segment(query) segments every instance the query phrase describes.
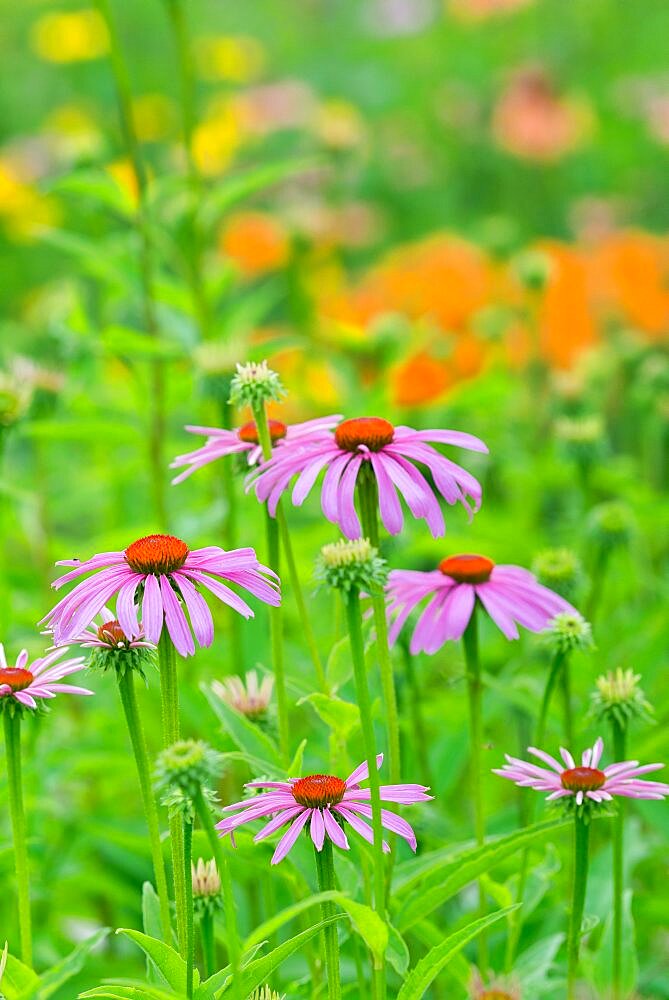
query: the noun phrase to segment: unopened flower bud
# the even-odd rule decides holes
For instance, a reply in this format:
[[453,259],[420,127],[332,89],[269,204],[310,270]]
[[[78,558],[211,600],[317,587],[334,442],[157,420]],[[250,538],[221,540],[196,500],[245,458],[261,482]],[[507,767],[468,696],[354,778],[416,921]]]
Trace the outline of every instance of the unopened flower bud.
[[578,592],[583,582],[583,572],[580,560],[574,552],[566,548],[545,549],[537,554],[532,566],[532,570],[541,584],[553,590],[561,596],[568,600],[572,600]]
[[654,722],[652,705],[647,701],[643,691],[639,686],[641,675],[637,674],[631,669],[624,670],[619,667],[614,671],[610,671],[605,675],[599,676],[596,681],[596,689],[591,696],[591,713],[597,719],[615,723],[625,729],[633,717],[650,723]]
[[269,985],[265,986],[256,988],[256,989],[248,1000],[285,1000],[285,994],[281,995],[277,992],[271,989]]
[[587,525],[587,530],[591,539],[604,549],[610,549],[627,544],[634,533],[634,520],[631,510],[625,503],[618,501],[610,501],[598,505],[591,511]]
[[558,614],[550,621],[547,629],[542,633],[548,646],[556,653],[566,654],[576,650],[586,650],[594,647],[592,636],[591,625],[578,613],[566,611]]
[[343,540],[324,546],[321,551],[317,572],[330,586],[347,592],[353,589],[378,592],[384,588],[387,578],[387,564],[379,555],[377,550],[367,539]]
[[201,791],[214,785],[222,770],[222,756],[202,741],[182,740],[163,750],[157,759],[155,773],[155,783],[157,790],[165,794],[165,803],[173,807],[181,807],[182,799],[191,800]]
[[253,720],[261,718],[266,714],[270,703],[274,681],[271,675],[265,675],[259,685],[257,671],[251,670],[246,673],[245,680],[237,676],[231,676],[212,683],[212,691],[223,701],[242,714]]
[[269,368],[266,360],[259,363],[251,362],[236,365],[236,373],[232,379],[230,393],[230,402],[237,406],[248,405],[252,407],[270,401],[279,401],[285,392],[278,373]]

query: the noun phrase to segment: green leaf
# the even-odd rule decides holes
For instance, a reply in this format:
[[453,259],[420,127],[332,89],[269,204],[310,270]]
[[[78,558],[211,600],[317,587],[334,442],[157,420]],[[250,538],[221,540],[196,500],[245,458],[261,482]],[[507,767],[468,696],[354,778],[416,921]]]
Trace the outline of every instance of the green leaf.
[[302,773],[304,751],[307,744],[307,740],[305,737],[301,742],[288,769],[287,774],[290,775],[298,775]]
[[399,929],[404,932],[454,896],[465,886],[487,872],[514,853],[569,825],[570,819],[559,819],[540,823],[509,835],[488,842],[481,847],[472,847],[456,854],[435,852],[431,866],[420,874],[414,872],[410,880],[403,885],[403,892],[418,880],[418,885],[409,894],[400,907],[396,922]]
[[102,928],[77,946],[67,957],[53,966],[40,977],[39,1000],[45,1000],[58,990],[60,986],[76,975],[81,971],[90,952],[108,936],[110,928]]
[[80,169],[56,178],[48,187],[48,190],[58,193],[73,194],[78,197],[83,196],[127,218],[135,214],[133,204],[126,190],[109,174],[102,171]]
[[322,693],[317,692],[300,699],[299,704],[305,702],[309,703],[323,722],[343,741],[360,725],[360,712],[357,705]]
[[65,420],[61,419],[57,420],[35,420],[23,423],[19,428],[21,435],[45,441],[98,441],[106,439],[114,439],[117,443],[130,442],[137,442],[139,435],[139,430],[138,426],[110,420],[92,420],[82,415],[81,419]]
[[148,935],[131,929],[119,928],[116,933],[125,935],[135,942],[154,963],[164,981],[176,992],[186,993],[186,963],[177,952],[164,942]]
[[388,926],[371,907],[351,900],[342,894],[338,894],[336,901],[350,916],[354,928],[363,939],[375,958],[381,960],[385,955],[389,940],[389,933]]
[[246,753],[263,763],[263,770],[278,774],[283,774],[284,770],[278,750],[272,739],[244,716],[228,705],[214,694],[206,685],[202,685],[203,692],[214,712],[221,722],[225,733],[230,737],[240,750]]
[[39,232],[41,240],[57,250],[65,252],[78,259],[84,269],[92,276],[117,288],[126,289],[133,284],[132,280],[126,272],[119,258],[118,249],[115,253],[110,252],[110,248],[103,248],[95,241],[86,239],[73,233],[55,228],[40,228]]
[[91,998],[101,997],[110,1000],[187,1000],[186,994],[167,991],[156,986],[150,986],[140,981],[132,980],[119,985],[100,985],[78,995],[79,1000],[87,1000]]
[[346,683],[352,675],[353,668],[352,663],[349,637],[345,636],[333,644],[326,665],[326,676],[329,688],[334,691]]
[[202,221],[207,225],[216,224],[222,215],[237,204],[255,194],[299,173],[314,169],[319,164],[315,159],[301,160],[292,159],[268,164],[248,171],[235,177],[228,178],[212,188],[204,200],[201,212]]
[[389,963],[401,978],[405,976],[409,966],[410,958],[409,951],[405,941],[397,929],[391,924],[387,924],[389,936],[386,954]]
[[7,1000],[23,1000],[34,996],[40,981],[36,973],[10,954],[7,954],[6,964],[2,978],[2,991]]
[[151,882],[145,881],[143,885],[142,894],[142,904],[143,926],[144,934],[162,941],[162,927],[159,898]]
[[267,955],[250,963],[243,971],[241,977],[241,992],[243,996],[247,996],[270,979],[275,969],[296,951],[300,951],[306,944],[310,940],[317,935],[327,926],[341,919],[341,916],[337,915],[321,921],[310,928],[293,937],[288,941],[280,945]]
[[307,909],[324,902],[338,900],[342,897],[342,893],[334,890],[314,894],[284,909],[256,927],[251,933],[244,943],[244,951],[259,943],[272,937],[280,928]]
[[448,937],[440,944],[429,951],[408,974],[397,996],[397,1000],[420,1000],[436,977],[461,950],[464,946],[486,928],[492,925],[510,913],[508,908],[474,921]]

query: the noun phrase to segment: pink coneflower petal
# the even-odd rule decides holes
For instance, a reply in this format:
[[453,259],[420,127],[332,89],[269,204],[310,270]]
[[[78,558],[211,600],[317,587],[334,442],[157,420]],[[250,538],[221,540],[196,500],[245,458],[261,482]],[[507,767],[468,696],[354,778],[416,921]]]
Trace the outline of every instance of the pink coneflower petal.
[[[371,826],[357,816],[353,810],[341,805],[333,807],[332,811],[337,813],[343,817],[368,843],[373,844],[374,840],[373,831]],[[383,853],[390,853],[390,848],[385,839],[382,843]]]
[[[356,787],[362,782],[369,779],[369,767],[366,760],[359,765],[354,770],[348,777],[345,782],[349,789]],[[376,764],[377,770],[381,768],[384,758],[384,754],[380,753],[376,755]]]
[[293,819],[304,811],[302,806],[295,806],[292,808],[283,809],[280,813],[264,826],[260,832],[255,835],[254,842],[260,842],[276,832],[289,821]]
[[292,822],[288,830],[283,836],[279,842],[273,855],[271,861],[272,865],[278,864],[288,853],[295,843],[300,833],[310,818],[311,810],[305,810]]
[[27,651],[22,649],[13,666],[8,664],[3,645],[0,643],[0,699],[9,698],[30,709],[37,709],[37,699],[51,700],[61,693],[91,696],[93,692],[85,688],[61,683],[63,678],[84,668],[86,659],[82,656],[63,659],[69,647],[62,647],[50,650],[43,656],[30,663]]
[[337,846],[344,850],[350,850],[348,841],[342,828],[332,815],[331,810],[327,808],[322,813],[326,832],[332,842]]

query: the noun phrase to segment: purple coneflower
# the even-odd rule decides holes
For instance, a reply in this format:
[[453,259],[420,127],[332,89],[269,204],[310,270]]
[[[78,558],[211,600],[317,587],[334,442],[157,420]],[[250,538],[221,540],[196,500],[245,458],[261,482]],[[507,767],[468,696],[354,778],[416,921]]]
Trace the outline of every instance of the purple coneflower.
[[[75,639],[114,594],[118,594],[116,608],[120,626],[126,636],[137,639],[143,631],[147,641],[157,645],[165,622],[173,644],[182,656],[195,653],[193,634],[201,646],[211,646],[214,632],[211,612],[197,587],[203,587],[246,618],[255,616],[250,606],[221,580],[239,585],[264,602],[276,606],[280,603],[279,581],[275,573],[259,563],[252,547],[225,551],[216,545],[190,551],[185,542],[171,535],[155,534],[138,539],[124,550],[101,553],[83,562],[77,559],[61,561],[57,564],[76,567],[51,584],[56,589],[85,573],[96,571],[94,575],[79,583],[70,594],[59,602],[42,621],[52,629],[57,644]],[[141,607],[142,623],[140,627],[135,600],[138,590],[142,593]],[[188,611],[189,623],[182,607],[179,596]]]
[[470,984],[470,994],[471,1000],[521,1000],[521,990],[517,983],[507,978],[496,978],[489,980],[487,985],[478,970],[474,967]]
[[28,664],[29,656],[27,650],[23,649],[20,653],[14,666],[8,666],[3,645],[0,642],[0,698],[12,698],[23,705],[33,709],[37,708],[37,699],[50,699],[61,693],[84,695],[92,695],[93,691],[60,682],[63,678],[84,668],[84,656],[79,656],[58,662],[67,651],[69,647],[62,647],[52,651]]
[[600,770],[598,766],[603,752],[603,740],[599,737],[592,748],[583,751],[580,765],[576,764],[571,754],[564,748],[560,749],[563,764],[545,751],[532,747],[528,747],[528,752],[548,765],[549,769],[506,755],[507,764],[493,772],[522,786],[549,792],[548,801],[574,796],[578,807],[587,799],[598,804],[610,800],[615,796],[641,799],[660,800],[669,795],[669,785],[661,782],[639,780],[639,776],[664,768],[662,762],[640,766],[639,761],[631,760],[612,764]]
[[[193,451],[176,457],[169,467],[174,468],[188,467],[172,480],[173,484],[180,483],[194,472],[213,461],[229,455],[246,453],[246,459],[249,467],[256,466],[262,457],[262,449],[255,420],[251,420],[239,428],[227,429],[187,425],[185,429],[190,433],[208,436],[203,446]],[[306,443],[313,435],[328,431],[335,427],[342,418],[341,415],[332,415],[290,425],[274,419],[268,420],[269,429],[272,446],[281,448],[286,444]]]
[[321,504],[325,518],[338,525],[347,538],[356,539],[363,534],[354,502],[356,483],[362,470],[367,469],[376,481],[381,519],[387,531],[394,536],[403,528],[403,514],[398,492],[403,498],[414,517],[426,520],[434,537],[443,535],[445,530],[443,514],[433,488],[416,466],[423,465],[430,471],[437,493],[452,505],[460,502],[470,511],[469,497],[473,499],[475,511],[481,504],[481,486],[472,475],[430,445],[430,441],[487,453],[486,445],[471,434],[449,430],[417,430],[404,426],[395,426],[380,417],[361,417],[344,420],[334,430],[324,429],[295,444],[288,442],[252,474],[251,485],[260,501],[267,501],[270,514],[274,516],[278,501],[294,476],[298,476],[292,492],[292,503],[301,505],[311,490],[320,472],[327,467],[321,493]]
[[[216,826],[222,836],[253,820],[276,814],[271,820],[253,839],[258,842],[273,834],[287,823],[291,825],[281,838],[271,860],[271,864],[277,864],[284,859],[307,824],[315,848],[321,852],[326,837],[341,849],[349,850],[349,843],[342,827],[346,822],[367,841],[373,843],[372,827],[364,820],[371,818],[370,790],[360,788],[360,783],[369,779],[369,770],[366,762],[359,765],[346,780],[330,775],[316,774],[283,782],[250,782],[245,787],[272,790],[224,807],[224,812],[239,810],[236,815],[225,818]],[[381,785],[381,801],[405,804],[411,804],[431,800],[425,786],[415,784]],[[381,810],[382,826],[405,839],[414,852],[416,849],[416,837],[410,825],[391,811]],[[383,762],[383,753],[376,758],[378,768]],[[383,850],[389,852],[389,845],[384,841]]]
[[415,627],[410,646],[411,653],[425,652],[433,655],[446,641],[461,639],[467,627],[478,600],[508,640],[519,638],[518,624],[536,633],[544,630],[555,615],[564,611],[576,612],[566,600],[540,584],[528,570],[512,565],[496,565],[488,557],[471,554],[449,556],[441,561],[437,570],[427,572],[399,570],[390,572],[387,593],[389,601],[388,614],[392,620],[389,635],[391,643],[395,641],[411,612],[426,598],[430,599]]
[[82,648],[113,649],[119,650],[138,649],[156,649],[154,644],[144,640],[144,634],[141,624],[139,626],[140,630],[137,638],[128,638],[110,608],[104,607],[100,613],[101,623],[98,627],[93,621],[79,636],[78,640]]

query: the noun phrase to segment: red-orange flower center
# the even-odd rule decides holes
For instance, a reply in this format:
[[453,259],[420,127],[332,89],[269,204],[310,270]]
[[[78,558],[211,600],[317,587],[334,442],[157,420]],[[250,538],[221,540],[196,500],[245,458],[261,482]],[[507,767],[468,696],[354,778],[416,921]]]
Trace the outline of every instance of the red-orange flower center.
[[20,691],[30,686],[34,678],[32,673],[26,669],[11,667],[6,668],[0,668],[0,685],[8,685],[12,691]]
[[345,781],[337,777],[319,774],[302,777],[292,787],[292,793],[295,801],[304,806],[312,808],[323,808],[328,805],[335,805],[341,802],[347,787]]
[[[257,428],[255,421],[250,421],[238,429],[238,436],[242,442],[258,445],[259,439]],[[286,437],[288,429],[287,425],[278,420],[270,419],[268,422],[270,436],[272,443]]]
[[492,560],[484,556],[473,554],[462,554],[445,558],[439,564],[439,570],[444,574],[459,582],[468,583],[482,583],[489,580],[495,564]]
[[181,540],[171,535],[153,534],[142,538],[132,543],[125,551],[125,559],[132,569],[139,573],[150,573],[156,575],[172,572],[180,568],[184,564],[189,552],[187,545]]
[[486,990],[477,995],[477,1000],[517,1000],[514,996],[508,992],[496,989]]
[[128,641],[126,636],[118,621],[114,620],[105,623],[98,628],[97,633],[100,640],[110,645],[114,646],[125,645]]
[[335,440],[338,446],[344,450],[354,452],[362,445],[367,447],[370,451],[377,452],[393,441],[394,433],[394,427],[389,421],[378,417],[359,417],[345,420],[336,427],[335,434]]
[[573,791],[592,791],[600,789],[604,786],[606,779],[606,775],[600,770],[582,766],[567,770],[561,773],[561,781],[563,788]]

